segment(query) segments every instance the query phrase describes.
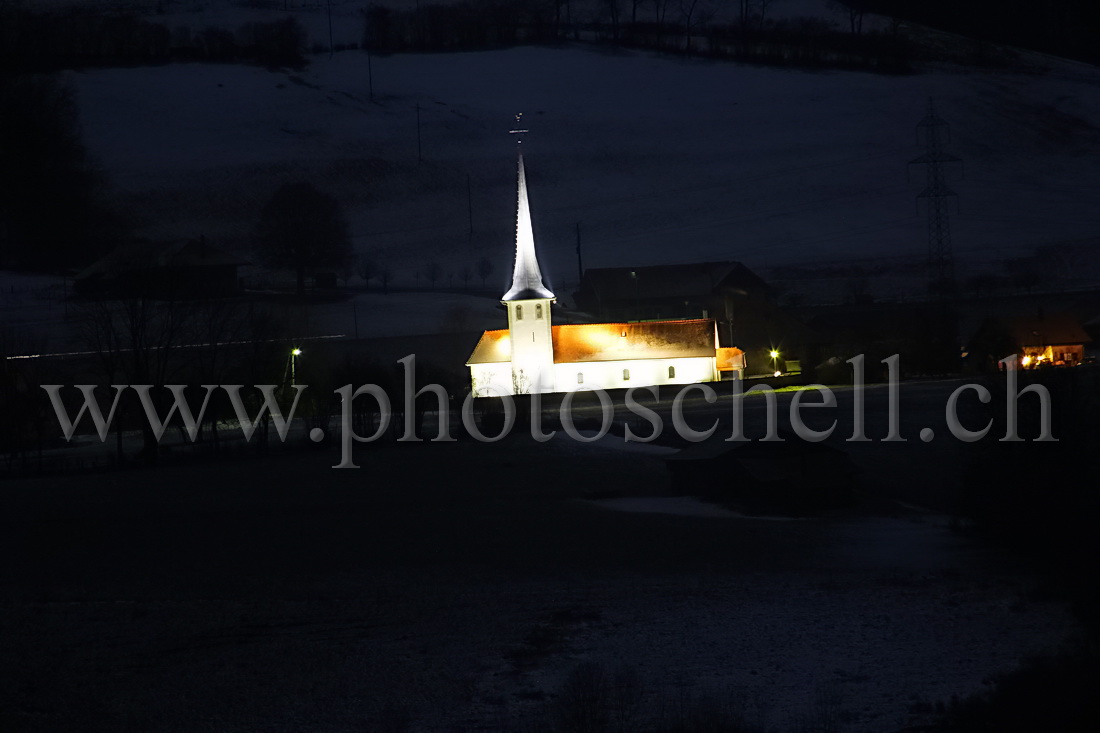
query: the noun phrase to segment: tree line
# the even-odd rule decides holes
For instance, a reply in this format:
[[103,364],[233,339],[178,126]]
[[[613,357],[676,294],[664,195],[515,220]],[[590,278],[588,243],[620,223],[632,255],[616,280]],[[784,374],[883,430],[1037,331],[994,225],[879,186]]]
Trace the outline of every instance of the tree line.
[[844,0],[844,4],[857,13],[872,12],[913,21],[968,36],[980,43],[997,43],[1013,45],[1094,63],[1100,62],[1100,4],[1093,0],[1048,0],[1040,4],[1029,0],[909,0]]
[[188,25],[172,28],[128,12],[105,12],[96,8],[42,9],[23,6],[0,7],[0,70],[42,72],[70,68],[159,64],[180,61],[229,62],[251,62],[274,66],[298,67],[304,64],[306,34],[300,23],[291,16],[275,21],[246,23],[234,30],[210,26],[194,32]]
[[553,2],[425,4],[400,10],[373,4],[364,11],[363,49],[373,53],[420,51],[474,50],[526,43],[549,43],[570,40],[595,41],[608,44],[788,66],[857,68],[891,72],[908,70],[916,50],[896,32],[864,32],[853,17],[849,30],[838,30],[825,20],[814,18],[774,19],[767,16],[773,0],[738,0],[737,12],[726,22],[717,22],[719,4],[705,0],[601,0],[583,11],[570,0],[557,0]]

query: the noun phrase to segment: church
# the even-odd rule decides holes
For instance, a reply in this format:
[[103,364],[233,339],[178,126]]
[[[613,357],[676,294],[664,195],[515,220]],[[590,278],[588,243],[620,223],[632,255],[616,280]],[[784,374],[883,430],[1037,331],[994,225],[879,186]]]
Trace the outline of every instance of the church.
[[715,319],[659,320],[616,323],[552,324],[552,307],[557,296],[544,284],[536,254],[522,153],[518,158],[518,193],[515,256],[512,284],[501,300],[507,311],[508,328],[484,332],[466,363],[469,368],[473,394],[478,397],[599,389],[613,389],[719,381],[723,375],[740,376],[744,368],[744,354],[739,348],[719,348]]

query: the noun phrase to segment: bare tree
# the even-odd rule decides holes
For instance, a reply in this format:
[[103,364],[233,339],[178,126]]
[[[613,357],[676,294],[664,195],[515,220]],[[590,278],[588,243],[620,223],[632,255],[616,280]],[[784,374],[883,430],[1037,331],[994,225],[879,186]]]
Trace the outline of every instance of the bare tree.
[[619,39],[619,29],[621,9],[620,6],[620,0],[601,0],[601,3],[607,12],[612,28],[613,39]]
[[[179,349],[188,335],[187,324],[189,310],[184,302],[171,300],[158,301],[140,297],[119,301],[92,301],[85,308],[83,340],[89,349],[96,352],[109,384],[119,377],[130,385],[165,385],[169,376],[180,367]],[[147,421],[141,421],[144,443],[143,455],[154,461],[159,449],[152,427]],[[121,433],[118,434],[118,448],[121,454]],[[116,429],[121,430],[121,417]]]
[[838,11],[846,15],[848,19],[850,27],[850,32],[854,35],[860,35],[862,31],[863,18],[868,8],[868,4],[867,0],[832,0],[831,5]]
[[368,250],[358,254],[356,260],[356,271],[359,276],[368,287],[370,280],[380,274],[380,269],[376,251]]
[[759,7],[760,11],[759,26],[763,30],[767,11],[773,4],[777,0],[758,0]]
[[493,272],[494,268],[492,261],[485,257],[483,257],[477,261],[477,272],[482,282],[482,286],[485,287],[487,277]]
[[[264,339],[271,337],[267,332],[256,333],[254,314],[239,301],[219,299],[190,304],[191,315],[187,320],[187,335],[184,341],[191,345],[186,354],[189,371],[189,381],[192,385],[229,383],[231,374],[238,368],[242,357],[242,347],[248,344],[258,336]],[[219,414],[217,405],[212,402],[205,416],[209,424],[211,436],[216,447],[219,440],[217,425]],[[202,440],[202,427],[200,423],[198,438]]]
[[857,305],[867,304],[872,302],[872,297],[868,278],[864,275],[860,274],[856,274],[848,279],[845,283],[844,288],[847,302]]
[[691,54],[691,41],[694,30],[698,27],[706,24],[715,12],[706,0],[679,0],[679,7],[684,26],[685,40],[685,53]]
[[29,452],[37,446],[40,461],[46,421],[40,388],[42,380],[38,369],[41,360],[31,359],[17,359],[13,357],[41,352],[42,340],[27,333],[0,327],[0,413],[5,417],[0,423],[0,451],[5,455],[7,468],[12,472],[16,458],[21,459],[23,471],[27,471]]
[[668,11],[674,0],[652,0],[654,11],[654,18],[657,29],[657,47],[660,48],[662,44],[662,39],[667,18]]
[[460,276],[463,282],[464,289],[469,289],[469,282],[473,275],[472,269],[469,263],[464,263],[460,272]]
[[379,266],[379,270],[378,277],[382,285],[383,292],[388,293],[388,287],[392,277],[392,270],[388,262],[389,261],[382,261]]
[[438,261],[432,260],[427,263],[424,268],[424,274],[433,289],[436,287],[436,284],[442,274],[442,268]]

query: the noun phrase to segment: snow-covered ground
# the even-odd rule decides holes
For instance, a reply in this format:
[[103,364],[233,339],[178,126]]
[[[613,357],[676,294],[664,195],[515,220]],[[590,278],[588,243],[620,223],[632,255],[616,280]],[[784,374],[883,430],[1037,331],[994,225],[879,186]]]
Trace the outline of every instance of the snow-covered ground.
[[[520,441],[475,447],[445,443],[363,445],[363,471],[332,471],[335,452],[274,453],[263,461],[185,462],[161,469],[26,480],[5,488],[3,547],[20,560],[3,566],[0,640],[13,664],[4,667],[9,717],[21,731],[74,729],[87,720],[142,730],[277,730],[552,731],[565,677],[582,662],[633,669],[643,699],[630,730],[645,730],[668,706],[695,707],[701,697],[736,705],[759,729],[884,733],[931,722],[926,704],[979,692],[991,675],[1014,668],[1027,655],[1058,648],[1075,626],[1067,607],[1033,594],[1037,582],[990,549],[908,511],[896,516],[839,516],[783,522],[667,512],[611,512],[575,499],[592,487],[626,486],[650,505],[685,506],[683,499],[660,499],[669,485],[660,458],[557,439],[544,444]],[[377,722],[390,705],[407,712],[409,726],[385,728]],[[512,471],[484,468],[522,466],[539,479],[524,481]]]
[[[277,319],[286,326],[288,336],[310,337],[370,338],[477,331],[507,327],[507,318],[496,299],[456,292],[417,292],[385,293],[375,291],[354,293],[342,300],[305,306],[281,302],[268,303]],[[64,296],[72,284],[62,277],[0,273],[0,356],[81,352],[89,348],[85,337],[87,316],[83,305]]]
[[[578,48],[516,48],[475,53],[403,55],[371,59],[374,99],[368,94],[368,58],[359,51],[317,56],[302,73],[239,66],[187,64],[150,68],[92,70],[75,74],[87,141],[115,182],[118,200],[138,213],[144,233],[155,237],[207,235],[232,247],[243,247],[264,201],[282,181],[308,179],[336,194],[346,206],[358,248],[378,247],[390,253],[396,284],[413,284],[416,272],[433,259],[454,275],[486,255],[498,264],[493,277],[503,284],[510,259],[515,143],[507,133],[518,110],[531,130],[524,143],[539,250],[549,277],[556,285],[576,280],[576,224],[580,225],[586,267],[737,258],[755,268],[849,256],[920,257],[925,250],[925,225],[915,206],[924,171],[907,164],[921,153],[914,131],[931,97],[952,128],[949,150],[966,162],[950,180],[961,202],[951,230],[959,255],[995,259],[1039,244],[1094,235],[1100,225],[1093,203],[1100,186],[1095,154],[1100,148],[1100,76],[1095,73],[979,73],[953,67],[904,77],[845,72],[805,72]],[[418,105],[422,161],[417,161]]]
[[[568,299],[577,279],[577,224],[586,267],[740,258],[767,277],[771,266],[874,257],[881,263],[920,262],[926,250],[926,229],[915,198],[925,185],[914,131],[931,97],[952,128],[948,150],[965,162],[949,169],[949,183],[960,196],[951,231],[961,273],[1002,272],[999,259],[1027,253],[1036,245],[1095,236],[1100,226],[1094,203],[1100,188],[1100,75],[1094,67],[1033,56],[1028,68],[993,73],[945,66],[902,77],[849,72],[784,70],[579,46],[373,57],[357,51],[316,55],[304,71],[276,71],[241,65],[176,64],[158,67],[73,72],[87,144],[113,182],[113,196],[150,238],[208,237],[213,243],[246,254],[260,207],[281,183],[305,179],[338,196],[347,211],[357,249],[381,251],[398,289],[426,283],[424,267],[439,263],[443,282],[455,283],[484,256],[494,263],[489,288],[505,288],[511,263],[515,172],[513,114],[524,111],[525,153],[540,259],[551,286]],[[437,298],[368,296],[360,335],[438,331]],[[166,3],[160,19],[230,26],[269,11],[210,1]],[[64,303],[20,302],[10,290],[4,304],[7,323],[63,333]],[[353,332],[356,305],[344,303],[309,316],[314,333]],[[920,274],[871,276],[867,288],[879,298],[924,290]],[[835,9],[823,0],[773,3],[769,14],[836,17]],[[806,290],[803,303],[827,300],[848,285],[842,280],[783,285]],[[489,301],[447,295],[447,310],[462,300],[488,328],[501,325]],[[351,5],[337,2],[338,32],[360,33]],[[312,21],[328,21],[316,3],[297,12]]]

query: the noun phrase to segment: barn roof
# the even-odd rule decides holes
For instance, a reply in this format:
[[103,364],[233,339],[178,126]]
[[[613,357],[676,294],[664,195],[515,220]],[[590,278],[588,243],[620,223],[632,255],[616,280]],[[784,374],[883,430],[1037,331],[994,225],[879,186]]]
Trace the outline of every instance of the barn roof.
[[582,289],[592,290],[601,301],[624,301],[694,297],[711,293],[722,286],[746,289],[766,289],[766,284],[741,263],[734,261],[722,261],[663,265],[642,267],[622,267],[587,269],[583,275]]
[[240,265],[248,264],[246,260],[236,257],[208,244],[201,240],[181,240],[169,242],[136,242],[118,247],[75,276],[77,281],[95,277],[110,277],[122,274],[165,268],[185,268]]
[[1015,342],[1021,346],[1071,345],[1089,343],[1091,339],[1082,326],[1079,319],[1073,314],[1068,312],[1056,312],[1033,316],[1023,316],[1007,319],[1007,329]]

